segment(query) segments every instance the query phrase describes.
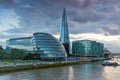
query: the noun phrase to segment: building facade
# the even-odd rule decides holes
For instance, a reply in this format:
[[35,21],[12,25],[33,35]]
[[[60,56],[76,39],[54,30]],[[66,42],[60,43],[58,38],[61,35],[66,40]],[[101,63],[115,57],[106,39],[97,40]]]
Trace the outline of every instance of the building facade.
[[67,21],[67,17],[65,7],[63,10],[62,23],[60,37],[60,41],[64,46],[65,49],[67,53],[67,56],[70,56],[70,47],[69,34],[68,25]]
[[37,32],[39,33],[34,33],[33,36],[33,46],[34,50],[40,53],[42,58],[60,58],[67,57],[65,49],[63,45],[54,37],[50,34],[44,33]]
[[19,38],[13,38],[6,41],[6,50],[9,51],[10,51],[11,48],[16,48],[22,50],[26,51],[24,52],[29,52],[33,51],[32,37],[23,37]]
[[6,41],[7,45],[6,43],[6,50],[9,51],[10,51],[11,48],[15,48],[25,51],[27,53],[36,53],[36,52],[40,54],[41,58],[62,58],[67,57],[67,56],[64,46],[54,37],[50,34],[46,33],[36,32],[38,33],[34,33],[32,37],[28,37],[16,38],[10,39]]
[[77,41],[73,41],[72,44],[72,54],[76,56],[82,56],[95,57],[102,57],[104,52],[103,49],[104,49],[104,45],[101,43],[95,41],[87,40],[79,40]]

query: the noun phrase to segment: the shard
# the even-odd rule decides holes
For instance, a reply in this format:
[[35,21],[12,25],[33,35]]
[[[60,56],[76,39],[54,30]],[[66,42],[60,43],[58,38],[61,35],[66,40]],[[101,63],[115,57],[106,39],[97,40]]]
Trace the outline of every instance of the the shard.
[[69,53],[70,49],[69,51],[70,47],[69,34],[68,25],[67,21],[67,17],[65,8],[63,9],[62,22],[61,31],[60,38],[60,42],[63,43],[64,46],[67,53],[68,58],[70,55],[70,51]]

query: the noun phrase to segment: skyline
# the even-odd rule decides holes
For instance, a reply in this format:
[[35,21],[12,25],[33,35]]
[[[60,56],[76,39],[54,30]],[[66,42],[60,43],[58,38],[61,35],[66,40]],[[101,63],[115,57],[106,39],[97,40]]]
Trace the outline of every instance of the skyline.
[[120,49],[120,42],[119,44],[120,34],[120,17],[119,19],[120,13],[120,1],[118,0],[75,0],[77,1],[71,0],[65,0],[67,1],[61,0],[43,0],[45,1],[39,0],[13,0],[0,0],[0,38],[0,44],[3,46],[5,46],[5,41],[9,39],[10,38],[14,38],[21,37],[30,36],[35,32],[46,32],[52,34],[58,38],[59,38],[60,34],[60,30],[62,23],[62,12],[63,8],[66,8],[67,16],[68,20],[68,24],[71,41],[73,40],[84,39],[95,40],[104,43],[105,45],[110,51],[115,52],[120,52],[119,47]]

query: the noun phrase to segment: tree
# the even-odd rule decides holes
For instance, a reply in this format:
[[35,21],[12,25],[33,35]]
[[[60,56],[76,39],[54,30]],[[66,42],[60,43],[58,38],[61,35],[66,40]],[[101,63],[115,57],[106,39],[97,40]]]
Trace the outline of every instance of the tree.
[[23,59],[25,55],[25,52],[21,50],[14,48],[13,47],[10,51],[10,57],[12,60],[15,59]]
[[6,54],[5,50],[0,50],[0,59],[3,60],[6,58]]
[[24,58],[24,60],[31,60],[33,56],[33,54],[31,53],[27,53]]
[[109,56],[109,54],[105,53],[104,56],[106,58],[110,57]]
[[40,54],[36,52],[37,53],[29,53],[25,55],[24,60],[40,60],[41,59]]
[[35,60],[39,60],[40,58],[40,54],[39,53],[35,53],[34,55],[33,53],[33,59]]
[[0,50],[4,50],[2,46],[0,46]]

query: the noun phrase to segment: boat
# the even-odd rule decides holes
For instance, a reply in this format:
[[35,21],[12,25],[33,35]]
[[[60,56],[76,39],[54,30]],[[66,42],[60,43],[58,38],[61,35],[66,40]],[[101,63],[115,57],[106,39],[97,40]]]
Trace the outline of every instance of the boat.
[[104,61],[100,64],[103,66],[118,66],[120,65],[116,62],[112,62]]

